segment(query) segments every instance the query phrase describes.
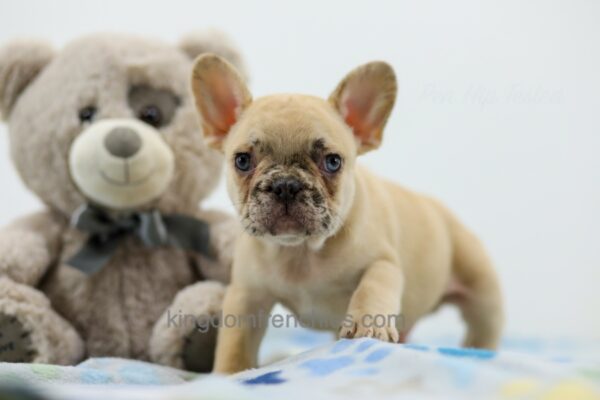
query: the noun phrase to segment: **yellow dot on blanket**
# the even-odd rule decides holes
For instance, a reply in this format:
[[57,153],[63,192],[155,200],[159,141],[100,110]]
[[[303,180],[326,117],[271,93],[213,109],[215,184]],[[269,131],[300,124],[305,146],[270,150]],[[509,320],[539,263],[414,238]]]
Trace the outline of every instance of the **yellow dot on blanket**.
[[533,379],[524,378],[520,379],[515,379],[510,382],[506,384],[502,387],[501,392],[502,396],[507,397],[519,397],[526,396],[531,394],[539,388],[540,383]]
[[542,396],[541,399],[546,400],[562,400],[566,399],[581,400],[600,400],[600,392],[597,391],[592,387],[584,382],[573,380],[568,380],[556,385]]

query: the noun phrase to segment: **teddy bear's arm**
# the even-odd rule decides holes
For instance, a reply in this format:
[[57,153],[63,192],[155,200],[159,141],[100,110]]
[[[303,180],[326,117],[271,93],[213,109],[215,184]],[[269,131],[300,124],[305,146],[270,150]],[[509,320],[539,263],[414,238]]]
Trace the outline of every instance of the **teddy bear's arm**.
[[0,276],[6,276],[18,283],[35,286],[56,259],[61,247],[61,239],[66,223],[61,218],[49,211],[43,211],[20,218],[0,230]]
[[225,283],[229,283],[235,240],[239,232],[239,223],[232,217],[220,211],[200,211],[197,216],[204,221],[210,224],[210,247],[214,254],[214,258],[210,259],[201,255],[194,255],[193,260],[201,275],[206,279],[211,280],[216,280]]

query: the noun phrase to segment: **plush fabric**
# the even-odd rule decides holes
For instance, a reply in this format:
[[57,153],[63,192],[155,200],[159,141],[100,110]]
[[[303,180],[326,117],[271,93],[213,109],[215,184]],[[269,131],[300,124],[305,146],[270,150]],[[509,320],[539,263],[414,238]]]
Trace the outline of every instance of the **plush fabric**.
[[[58,51],[42,41],[17,40],[0,48],[0,112],[8,127],[12,159],[24,183],[47,206],[41,212],[22,217],[0,231],[0,361],[20,361],[74,365],[85,357],[114,356],[150,360],[184,368],[183,350],[188,342],[194,343],[194,359],[212,360],[214,334],[199,339],[193,325],[183,329],[170,329],[165,313],[169,310],[211,315],[219,312],[224,286],[227,282],[237,224],[234,219],[222,213],[203,209],[200,204],[214,189],[220,176],[222,160],[220,155],[205,145],[189,88],[190,69],[194,58],[207,51],[219,53],[241,67],[241,56],[223,34],[190,34],[178,45],[126,34],[96,34],[79,38]],[[88,204],[97,204],[113,193],[106,192],[101,196],[82,189],[90,176],[98,177],[104,170],[89,170],[89,162],[103,157],[120,168],[128,178],[137,165],[142,169],[156,161],[156,154],[167,154],[162,160],[172,168],[157,190],[154,186],[150,197],[140,204],[129,202],[144,185],[115,185],[114,192],[121,194],[121,204],[136,205],[125,210],[107,209],[110,213],[153,211],[165,216],[179,213],[208,223],[210,256],[200,254],[172,245],[147,246],[134,235],[124,236],[101,271],[89,276],[66,264],[81,250],[90,234],[72,226],[71,219],[75,211]],[[150,153],[137,164],[135,158],[128,158],[127,165],[103,147],[111,147],[116,154],[126,154],[117,146],[133,146],[118,137],[109,144],[104,137],[72,163],[68,162],[78,140],[93,131],[100,136],[119,129],[133,130],[143,141],[137,150],[146,151],[151,143],[159,143],[162,152]],[[161,107],[165,124],[154,126],[142,119],[141,109],[146,103]],[[152,179],[163,171],[156,168],[149,175]]]

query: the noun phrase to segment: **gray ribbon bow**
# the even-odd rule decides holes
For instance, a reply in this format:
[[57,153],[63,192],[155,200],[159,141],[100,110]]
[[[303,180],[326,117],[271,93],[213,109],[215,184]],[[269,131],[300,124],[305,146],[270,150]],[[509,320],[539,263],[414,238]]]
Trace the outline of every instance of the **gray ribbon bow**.
[[110,260],[122,240],[129,235],[133,235],[140,239],[147,247],[166,246],[172,246],[194,251],[212,258],[209,240],[209,225],[205,222],[192,217],[179,214],[163,215],[156,210],[132,213],[125,216],[114,217],[102,209],[91,205],[83,205],[73,215],[71,223],[74,227],[89,234],[88,240],[75,256],[69,259],[67,263],[77,269],[89,275],[96,273]]

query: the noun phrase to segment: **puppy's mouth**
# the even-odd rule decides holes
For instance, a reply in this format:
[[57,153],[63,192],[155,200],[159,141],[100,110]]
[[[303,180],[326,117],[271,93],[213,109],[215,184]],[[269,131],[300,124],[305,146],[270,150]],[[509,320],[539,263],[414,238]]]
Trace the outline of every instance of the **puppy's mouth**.
[[289,204],[285,204],[275,201],[264,200],[252,204],[249,208],[246,220],[246,231],[255,236],[261,236],[265,235],[276,238],[278,240],[288,238],[305,239],[311,235],[323,233],[318,228],[325,228],[322,217],[316,215],[310,205],[297,203]]
[[287,207],[284,212],[273,212],[272,222],[268,228],[269,233],[273,236],[286,235],[309,234],[301,221],[301,218],[289,212]]
[[311,242],[330,235],[336,228],[335,210],[330,203],[325,188],[321,186],[310,177],[303,177],[309,173],[301,171],[295,175],[278,173],[277,169],[272,169],[271,174],[259,178],[247,191],[239,209],[244,230],[250,235],[260,237],[287,245],[301,243],[305,241]]

